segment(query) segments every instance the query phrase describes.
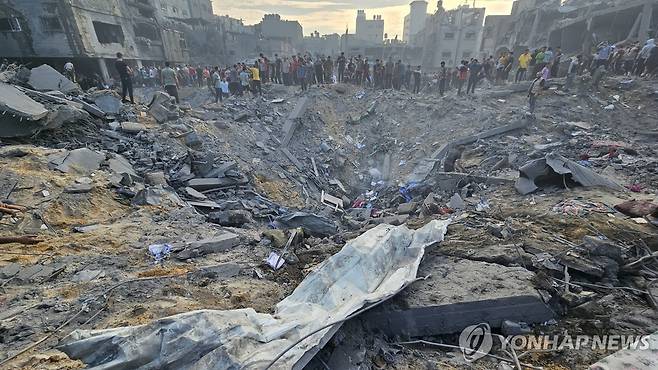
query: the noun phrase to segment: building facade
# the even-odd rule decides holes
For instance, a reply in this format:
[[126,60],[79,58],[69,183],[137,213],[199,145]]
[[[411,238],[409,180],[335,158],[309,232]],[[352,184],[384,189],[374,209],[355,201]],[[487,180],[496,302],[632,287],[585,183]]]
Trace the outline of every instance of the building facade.
[[[78,71],[84,74],[96,74],[108,81],[116,72],[112,66],[118,52],[122,53],[125,59],[137,67],[151,64],[200,62],[217,63],[226,59],[222,24],[214,14],[210,0],[0,0],[0,41],[3,46],[0,50],[0,57],[16,59],[22,62],[49,63],[55,66],[62,65],[69,60],[73,61]],[[11,27],[3,27],[3,21]]]
[[422,38],[418,35],[423,31],[428,15],[427,13],[428,5],[427,1],[414,1],[410,3],[410,13],[404,17],[403,39],[409,46],[414,46],[421,42]]
[[423,67],[428,70],[436,70],[443,60],[447,66],[454,67],[462,60],[468,60],[472,58],[480,58],[479,54],[481,46],[485,8],[472,8],[467,5],[460,6],[456,9],[447,11],[443,9],[440,1],[437,11],[429,17],[423,30],[424,40]]
[[358,10],[356,20],[356,38],[367,43],[375,45],[382,44],[384,37],[384,21],[380,15],[374,15],[372,20],[366,18],[365,10]]

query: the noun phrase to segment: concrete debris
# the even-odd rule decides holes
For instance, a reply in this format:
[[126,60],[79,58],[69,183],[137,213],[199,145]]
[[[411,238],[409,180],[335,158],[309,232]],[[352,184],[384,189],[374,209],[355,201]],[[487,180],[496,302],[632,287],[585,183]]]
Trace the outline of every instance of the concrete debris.
[[94,104],[105,114],[116,115],[120,113],[123,106],[119,97],[115,96],[115,94],[111,92],[108,92],[104,94],[97,94],[93,99]]
[[[61,348],[70,357],[98,367],[113,361],[115,365],[138,361],[145,366],[156,363],[160,366],[170,366],[181,361],[199,367],[203,363],[223,364],[222,367],[238,367],[257,368],[247,363],[267,363],[296,341],[307,336],[308,346],[292,346],[288,355],[282,357],[276,368],[303,368],[337,331],[341,324],[333,324],[367,305],[393,296],[416,279],[416,271],[425,249],[440,242],[445,234],[448,222],[435,221],[414,232],[403,226],[393,228],[383,225],[368,231],[358,238],[350,242],[337,254],[331,257],[317,270],[310,273],[290,295],[278,304],[274,315],[256,313],[252,308],[229,311],[194,311],[144,325],[104,331],[76,331]],[[198,348],[212,348],[200,357]],[[124,346],[128,344],[139,351],[125,351]],[[166,333],[170,340],[162,341],[161,334]],[[194,344],[181,347],[181,342]],[[192,334],[196,340],[189,343]],[[317,300],[323,296],[333,298]],[[244,333],[257,333],[255,337]],[[143,343],[136,347],[133,343]],[[157,342],[161,345],[149,345]]]
[[187,246],[181,249],[174,248],[173,252],[174,257],[180,260],[187,260],[187,259],[200,257],[209,254],[217,253],[226,251],[236,246],[240,243],[240,237],[234,233],[225,232],[214,237],[205,239],[191,243]]
[[68,94],[80,91],[80,87],[76,84],[72,82],[67,78],[49,65],[43,63],[40,67],[32,68],[28,84],[36,90],[41,91],[54,91],[52,90],[60,91],[65,94]]
[[70,151],[64,151],[51,156],[49,163],[51,165],[57,170],[64,173],[75,173],[81,175],[89,175],[93,172],[99,169],[102,162],[105,158],[105,154],[85,148],[81,148]]
[[138,192],[132,201],[133,204],[138,205],[143,205],[158,206],[163,205],[167,202],[175,205],[182,206],[184,203],[175,192],[174,190],[168,187],[159,185],[146,188]]
[[435,277],[416,283],[390,302],[366,314],[364,319],[369,327],[376,328],[391,336],[420,337],[458,333],[466,327],[484,322],[495,328],[501,328],[506,320],[530,323],[540,323],[553,319],[554,313],[544,302],[532,283],[533,274],[522,267],[508,267],[482,262],[477,262],[446,257],[437,257],[424,262],[418,273]]
[[292,213],[289,213],[276,218],[274,222],[277,227],[290,229],[303,228],[305,233],[315,236],[319,236],[319,237],[332,235],[337,231],[337,227],[335,223],[329,219],[321,216],[304,212],[296,212]]
[[594,187],[603,187],[617,191],[626,191],[623,187],[610,180],[579,164],[556,154],[549,154],[543,159],[536,160],[528,163],[519,169],[520,176],[515,185],[518,192],[524,195],[532,193],[540,189],[555,188],[570,188],[575,186]]

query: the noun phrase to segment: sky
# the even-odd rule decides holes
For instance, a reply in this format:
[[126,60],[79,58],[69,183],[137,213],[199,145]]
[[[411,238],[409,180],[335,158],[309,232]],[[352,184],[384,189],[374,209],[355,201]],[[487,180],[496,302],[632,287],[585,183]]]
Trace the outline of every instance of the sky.
[[[212,0],[215,13],[219,15],[228,15],[234,18],[243,19],[246,25],[258,23],[264,14],[277,13],[281,15],[282,19],[297,20],[302,24],[305,36],[317,30],[320,34],[344,33],[347,26],[350,33],[354,32],[357,9],[365,9],[367,18],[371,20],[373,15],[381,15],[385,22],[385,31],[391,39],[397,35],[402,40],[403,18],[409,11],[409,4],[412,0]],[[476,7],[487,7],[487,15],[500,14],[509,14],[514,0],[475,0]],[[467,0],[444,0],[444,9],[454,9],[459,5],[467,3]],[[436,9],[436,0],[429,0],[428,12],[433,13]],[[472,6],[474,0],[468,0],[468,4]]]

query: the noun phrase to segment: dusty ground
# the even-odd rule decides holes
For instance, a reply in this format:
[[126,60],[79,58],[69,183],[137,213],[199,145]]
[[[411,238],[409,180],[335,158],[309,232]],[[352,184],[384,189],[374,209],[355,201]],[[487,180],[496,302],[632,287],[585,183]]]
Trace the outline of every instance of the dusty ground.
[[[305,169],[300,170],[278,150],[285,119],[301,95],[294,89],[267,86],[267,100],[230,100],[223,105],[208,104],[205,91],[186,91],[183,98],[191,104],[180,120],[159,126],[147,115],[136,115],[137,121],[147,124],[148,132],[131,137],[123,152],[140,174],[165,169],[170,184],[181,193],[180,183],[173,177],[182,157],[189,153],[182,135],[186,126],[200,135],[204,151],[219,161],[233,160],[250,181],[248,187],[207,194],[224,207],[247,208],[254,220],[239,228],[227,228],[205,222],[204,210],[170,204],[155,206],[133,205],[110,184],[110,173],[103,167],[92,174],[94,189],[86,194],[67,194],[63,190],[82,176],[55,171],[48,167],[48,155],[61,148],[115,149],[118,144],[102,134],[108,123],[100,121],[44,133],[31,140],[7,141],[0,149],[0,198],[28,207],[28,211],[0,218],[0,235],[37,235],[42,241],[34,245],[0,244],[0,268],[15,262],[23,268],[37,265],[58,267],[38,281],[0,280],[0,361],[49,335],[48,339],[3,367],[10,368],[73,369],[85,366],[53,349],[74,329],[99,329],[136,324],[195,309],[229,309],[249,307],[269,313],[315,266],[340,249],[345,240],[358,236],[369,225],[356,225],[318,203],[321,189],[351,202],[372,189],[381,195],[371,203],[376,210],[391,216],[401,201],[397,191],[414,166],[444,143],[524,118],[525,93],[491,95],[507,88],[480,91],[473,97],[414,95],[404,92],[363,91],[355,86],[314,88],[307,94],[312,100],[289,147]],[[532,263],[531,252],[539,250],[557,256],[568,252],[587,235],[603,236],[633,251],[641,242],[651,251],[658,250],[656,226],[638,223],[611,209],[614,205],[631,198],[655,201],[658,184],[655,137],[658,113],[654,81],[641,81],[631,91],[617,90],[617,80],[610,80],[602,92],[580,97],[550,90],[541,98],[536,119],[526,128],[469,144],[461,162],[470,173],[516,179],[519,166],[552,150],[575,161],[589,158],[593,169],[625,185],[641,185],[641,193],[576,189],[522,196],[510,185],[473,185],[465,199],[469,206],[458,222],[452,224],[445,242],[429,253],[525,267],[537,274],[537,287],[557,292],[559,285]],[[537,332],[649,334],[658,330],[656,314],[644,295],[617,289],[595,289],[591,302],[607,296],[606,309],[590,318],[567,307],[556,324],[536,327]],[[275,209],[303,209],[328,216],[340,223],[340,233],[329,238],[308,238],[295,250],[296,260],[275,273],[262,262],[273,248],[263,233]],[[394,345],[395,338],[377,338],[362,343],[367,351],[366,364],[389,369],[494,369],[498,362],[464,363],[460,353],[415,345]],[[228,251],[182,261],[169,258],[157,267],[146,249],[152,244],[200,240],[224,230],[240,235],[240,245]],[[554,370],[584,368],[607,354],[575,352],[533,354],[523,361]],[[653,277],[621,272],[615,285],[644,290]],[[558,213],[553,207],[568,199],[593,205],[577,215]],[[508,224],[513,231],[504,241],[488,230],[489,224]],[[415,215],[407,222],[412,228],[449,215]],[[503,244],[515,246],[519,256],[504,255],[490,247]],[[457,189],[432,189],[444,205]],[[276,206],[262,207],[257,198],[245,190],[253,190]],[[492,171],[493,164],[503,157],[511,158],[509,165]],[[474,211],[475,204],[484,199],[491,205],[487,211]],[[381,359],[381,348],[394,352],[393,362]],[[18,157],[9,153],[19,143],[24,154]],[[600,159],[614,147],[621,155]],[[80,278],[82,272],[95,272],[90,280]],[[311,158],[315,161],[320,176],[314,177]],[[346,190],[329,183],[339,179]],[[96,225],[80,233],[75,227]],[[592,281],[588,276],[575,276],[583,282]],[[612,102],[616,108],[611,111],[602,108]],[[268,101],[283,96],[283,104]],[[586,122],[577,127],[567,122]],[[249,116],[235,120],[246,111]],[[375,168],[382,176],[372,176]]]

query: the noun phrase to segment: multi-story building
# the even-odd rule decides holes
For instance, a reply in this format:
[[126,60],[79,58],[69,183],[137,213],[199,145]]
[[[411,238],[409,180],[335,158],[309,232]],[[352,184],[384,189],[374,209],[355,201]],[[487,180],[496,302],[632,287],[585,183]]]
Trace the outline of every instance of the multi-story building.
[[428,4],[426,1],[417,0],[410,3],[410,13],[404,17],[403,39],[409,46],[414,46],[422,41],[422,36],[421,31],[423,31],[428,16],[427,12]]
[[358,10],[356,20],[356,38],[367,43],[376,45],[382,43],[384,38],[384,21],[380,15],[374,15],[372,20],[367,19],[366,16],[365,10]]
[[[219,61],[223,56],[220,46],[220,27],[213,14],[210,0],[22,0],[18,1],[0,0],[0,38],[2,45],[0,57],[18,59],[24,62],[47,62],[55,66],[62,65],[68,60],[72,60],[82,74],[98,74],[107,80],[115,72],[112,64],[117,52],[123,53],[125,59],[137,66],[164,62],[185,63],[199,58],[208,61]],[[217,48],[207,47],[216,41]],[[12,27],[2,27],[3,21]]]
[[255,25],[256,31],[262,38],[286,41],[293,44],[300,42],[303,37],[303,29],[301,25],[298,21],[282,20],[280,14],[266,14],[260,23]]
[[472,8],[467,5],[463,5],[453,10],[445,11],[442,6],[442,2],[440,1],[436,13],[430,16],[423,31],[424,35],[424,51],[422,60],[424,68],[429,70],[438,68],[441,61],[445,61],[448,66],[455,66],[462,60],[467,60],[471,58],[480,58],[479,54],[482,36],[485,8]]

